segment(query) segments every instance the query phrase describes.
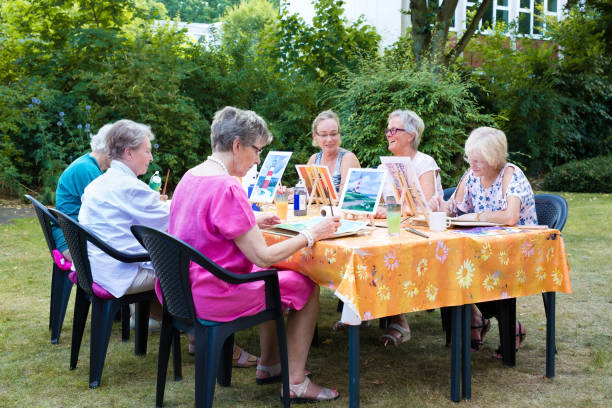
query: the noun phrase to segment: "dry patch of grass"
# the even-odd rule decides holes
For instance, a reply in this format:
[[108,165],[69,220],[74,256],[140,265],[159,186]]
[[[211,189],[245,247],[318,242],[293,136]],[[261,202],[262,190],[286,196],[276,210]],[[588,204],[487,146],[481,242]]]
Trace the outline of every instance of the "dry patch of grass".
[[[557,342],[556,377],[551,380],[543,378],[545,367],[545,322],[541,296],[534,296],[517,299],[518,318],[527,325],[528,335],[518,354],[516,368],[506,368],[490,357],[498,344],[496,323],[485,339],[485,350],[473,354],[473,398],[460,405],[479,407],[503,406],[586,407],[608,406],[612,396],[611,302],[612,264],[612,199],[611,195],[564,194],[569,204],[570,216],[563,233],[569,257],[574,294],[557,294]],[[59,345],[51,345],[48,324],[50,262],[42,234],[35,218],[25,218],[0,227],[0,353],[0,406],[75,407],[119,407],[154,406],[155,392],[157,335],[150,336],[147,357],[133,356],[133,343],[121,343],[119,326],[114,327],[100,389],[87,389],[89,334],[85,335],[78,368],[73,371],[68,370],[72,321],[72,298]],[[409,316],[414,339],[396,348],[382,348],[375,343],[379,333],[377,321],[361,329],[361,405],[365,407],[457,407],[449,399],[449,349],[445,348],[439,313],[415,312]],[[329,330],[338,316],[335,311],[336,300],[330,292],[323,290],[319,323],[321,346],[312,349],[308,364],[316,382],[340,388],[342,399],[324,405],[331,408],[348,406],[348,384],[347,335]],[[216,387],[215,407],[278,407],[279,386],[255,386],[253,369],[234,369],[231,388]],[[183,346],[183,382],[169,381],[166,388],[166,407],[193,407],[193,358],[187,355],[185,340]],[[255,329],[237,334],[238,342],[253,353],[259,348]]]

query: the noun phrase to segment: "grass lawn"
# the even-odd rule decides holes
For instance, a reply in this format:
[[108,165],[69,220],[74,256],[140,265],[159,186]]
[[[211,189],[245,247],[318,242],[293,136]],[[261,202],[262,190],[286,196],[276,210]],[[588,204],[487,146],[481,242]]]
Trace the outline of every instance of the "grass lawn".
[[[498,343],[496,321],[485,339],[485,349],[472,355],[472,401],[461,402],[460,406],[488,407],[501,406],[582,407],[609,406],[612,399],[612,195],[563,194],[569,205],[569,218],[563,233],[569,258],[574,294],[557,294],[557,339],[556,378],[545,379],[545,320],[541,295],[517,299],[517,316],[527,327],[527,337],[518,353],[516,368],[506,368],[491,356]],[[0,407],[129,407],[154,406],[158,335],[150,336],[147,356],[133,356],[133,342],[121,343],[119,324],[114,326],[100,388],[88,390],[89,328],[85,332],[78,369],[68,370],[74,298],[70,301],[59,345],[51,345],[48,323],[51,262],[37,219],[24,217],[0,228]],[[396,348],[382,348],[375,343],[379,333],[376,321],[361,330],[361,407],[419,407],[458,406],[450,401],[450,350],[445,348],[439,313],[415,312],[409,315],[413,339]],[[321,405],[329,408],[348,406],[348,382],[347,335],[329,330],[338,316],[335,312],[336,300],[330,291],[323,291],[319,324],[321,346],[312,348],[307,367],[313,372],[313,381],[340,389],[341,399]],[[255,369],[233,369],[232,388],[216,387],[215,407],[270,407],[279,405],[279,385],[256,386],[254,381]],[[183,382],[173,383],[170,369],[165,401],[166,407],[188,407],[194,404],[193,358],[186,353],[187,342],[183,340]],[[237,333],[238,343],[252,352],[259,350],[256,330]]]

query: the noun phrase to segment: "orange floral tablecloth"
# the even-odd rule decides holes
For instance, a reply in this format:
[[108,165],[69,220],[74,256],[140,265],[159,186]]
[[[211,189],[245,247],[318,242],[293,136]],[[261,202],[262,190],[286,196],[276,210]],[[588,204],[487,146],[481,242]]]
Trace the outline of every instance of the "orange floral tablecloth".
[[[365,235],[319,241],[310,249],[303,249],[276,266],[280,268],[296,270],[304,273],[320,285],[334,290],[336,295],[347,304],[358,320],[367,320],[409,312],[514,297],[524,296],[550,291],[572,293],[569,268],[563,239],[559,231],[550,229],[520,230],[513,228],[502,228],[493,235],[470,235],[451,230],[439,233],[423,230],[430,238],[423,238],[402,230],[400,236],[395,238],[388,237],[386,229],[380,228]],[[288,238],[264,233],[268,245]]]

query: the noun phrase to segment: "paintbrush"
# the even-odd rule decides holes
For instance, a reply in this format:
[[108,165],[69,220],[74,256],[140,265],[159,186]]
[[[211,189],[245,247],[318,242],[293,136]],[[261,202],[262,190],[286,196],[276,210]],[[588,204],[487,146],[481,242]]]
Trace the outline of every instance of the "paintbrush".
[[164,184],[164,185],[161,195],[165,195],[166,191],[167,184],[169,176],[170,170],[171,169],[168,169]]

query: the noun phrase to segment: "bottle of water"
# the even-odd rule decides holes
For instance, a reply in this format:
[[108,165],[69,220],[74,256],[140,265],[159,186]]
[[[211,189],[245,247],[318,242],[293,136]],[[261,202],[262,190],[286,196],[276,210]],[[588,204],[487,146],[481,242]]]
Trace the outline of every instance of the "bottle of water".
[[150,188],[157,192],[159,192],[159,191],[161,184],[161,178],[159,174],[159,171],[155,171],[150,180],[149,185]]
[[294,216],[307,216],[307,192],[304,184],[301,178],[297,184],[294,189],[294,197],[293,201],[294,209]]

